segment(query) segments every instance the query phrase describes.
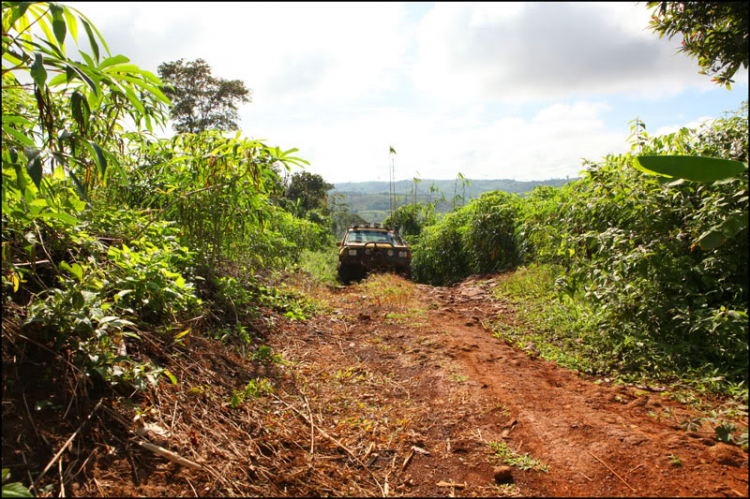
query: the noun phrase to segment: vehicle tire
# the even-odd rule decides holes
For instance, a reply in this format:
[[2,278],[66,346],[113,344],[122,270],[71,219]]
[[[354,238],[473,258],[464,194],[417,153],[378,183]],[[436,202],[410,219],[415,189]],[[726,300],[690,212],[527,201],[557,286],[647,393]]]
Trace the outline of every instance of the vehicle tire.
[[338,276],[340,281],[345,285],[349,285],[351,281],[352,275],[352,270],[350,266],[346,265],[342,265],[338,271]]

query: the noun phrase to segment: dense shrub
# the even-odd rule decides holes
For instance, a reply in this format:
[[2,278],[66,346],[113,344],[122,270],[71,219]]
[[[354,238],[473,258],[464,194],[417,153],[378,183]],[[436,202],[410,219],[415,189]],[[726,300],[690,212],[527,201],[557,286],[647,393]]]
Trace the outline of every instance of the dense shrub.
[[[647,175],[633,167],[634,153],[606,156],[601,163],[588,163],[582,178],[560,188],[540,187],[524,198],[498,193],[488,194],[425,228],[421,239],[414,249],[413,276],[424,283],[449,284],[472,274],[505,270],[523,261],[553,264],[559,271],[556,286],[558,298],[571,307],[585,309],[585,313],[564,312],[571,317],[585,317],[586,328],[578,333],[588,353],[612,368],[629,371],[685,372],[719,368],[723,375],[736,382],[747,378],[748,329],[748,173],[709,184]],[[695,155],[747,161],[748,139],[747,104],[738,112],[697,131],[685,129],[663,137],[649,137],[640,121],[634,125],[634,152],[653,155]]]
[[483,195],[466,206],[445,216],[437,223],[426,228],[413,250],[412,272],[416,280],[433,284],[449,284],[464,278],[473,273],[484,273],[505,270],[518,263],[521,256],[516,230],[519,198],[514,195],[498,192],[490,192]]

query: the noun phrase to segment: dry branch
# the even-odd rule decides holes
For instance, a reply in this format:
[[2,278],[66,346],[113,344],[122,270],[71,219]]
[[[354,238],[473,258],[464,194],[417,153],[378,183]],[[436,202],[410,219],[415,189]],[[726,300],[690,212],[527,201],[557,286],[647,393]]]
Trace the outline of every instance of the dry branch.
[[162,447],[143,441],[139,441],[138,445],[159,455],[166,458],[171,461],[184,466],[196,469],[200,469],[204,468],[200,464],[196,463]]
[[81,431],[84,426],[91,418],[96,411],[100,408],[102,404],[104,399],[100,399],[100,400],[86,419],[71,436],[64,444],[61,448],[45,467],[41,473],[36,479],[32,485],[34,488],[39,481],[46,473],[56,461],[60,458],[62,454],[69,445],[74,439]]

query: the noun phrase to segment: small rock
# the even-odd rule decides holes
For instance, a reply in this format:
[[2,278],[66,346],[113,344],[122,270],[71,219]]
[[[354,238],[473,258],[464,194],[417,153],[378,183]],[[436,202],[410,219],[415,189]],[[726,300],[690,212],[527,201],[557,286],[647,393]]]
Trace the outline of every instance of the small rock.
[[717,443],[715,440],[708,438],[702,438],[698,440],[700,441],[699,442],[708,447],[712,447],[713,446]]
[[511,467],[507,466],[498,466],[493,469],[495,481],[498,483],[502,483],[512,481],[512,471]]
[[729,445],[720,443],[707,449],[707,453],[717,462],[724,465],[735,467],[741,467],[744,460],[745,459],[743,453],[738,449]]

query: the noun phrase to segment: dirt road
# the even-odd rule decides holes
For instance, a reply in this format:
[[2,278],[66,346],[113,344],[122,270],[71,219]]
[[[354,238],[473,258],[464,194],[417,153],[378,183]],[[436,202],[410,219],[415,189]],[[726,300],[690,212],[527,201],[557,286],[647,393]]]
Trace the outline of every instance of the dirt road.
[[[371,473],[371,494],[432,496],[521,495],[568,496],[748,496],[748,455],[736,447],[714,441],[711,430],[686,433],[678,424],[692,415],[690,409],[664,397],[657,387],[633,388],[585,377],[539,358],[534,352],[521,351],[492,336],[486,321],[514,311],[492,299],[490,291],[495,279],[470,281],[453,288],[432,288],[392,278],[381,283],[346,287],[330,294],[331,313],[310,323],[291,326],[273,342],[292,362],[318,426],[356,454]],[[504,462],[511,462],[510,470],[495,469]],[[506,478],[495,481],[496,470]]]

